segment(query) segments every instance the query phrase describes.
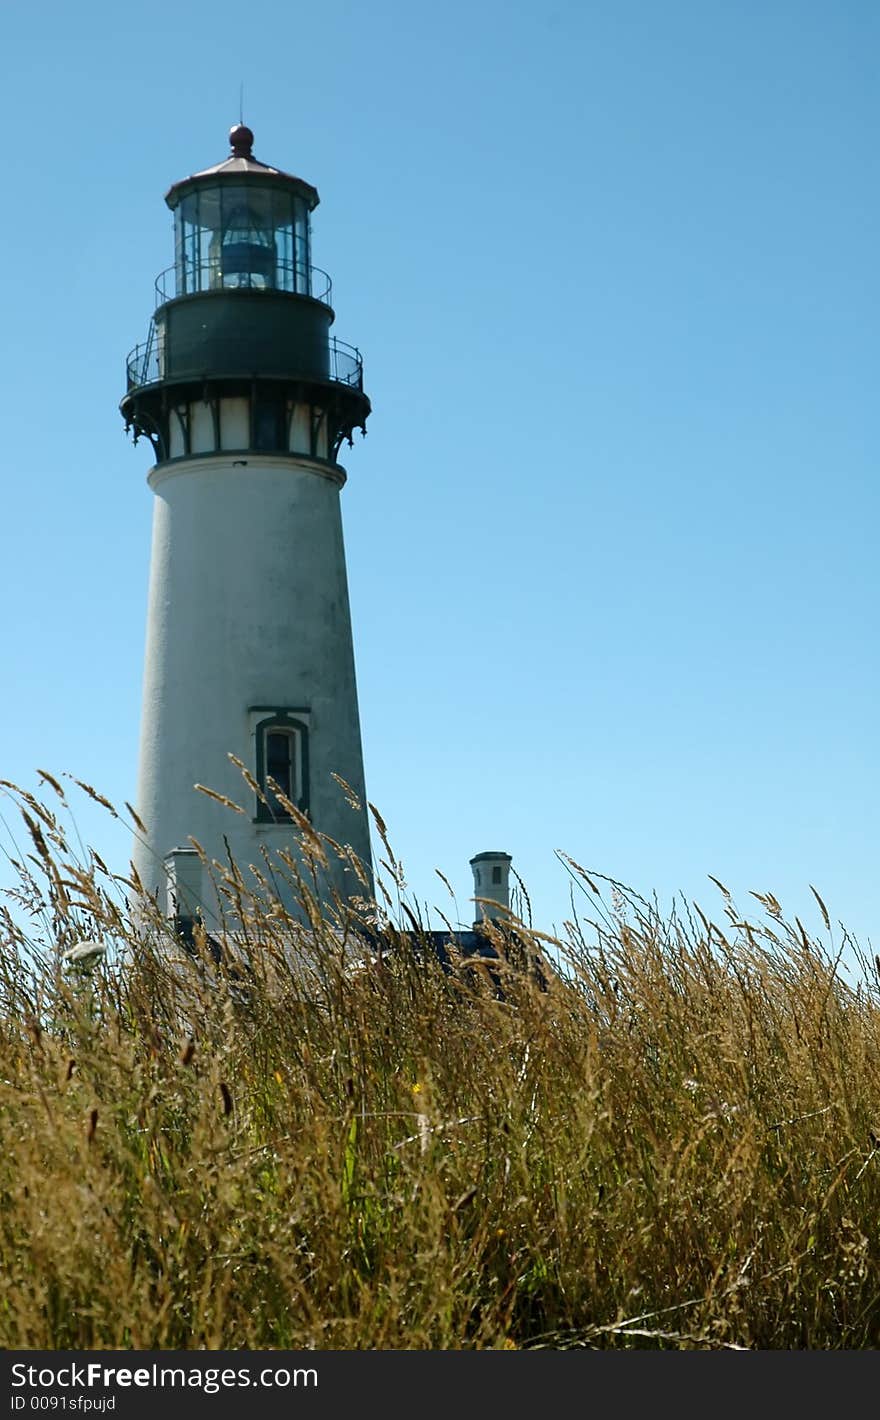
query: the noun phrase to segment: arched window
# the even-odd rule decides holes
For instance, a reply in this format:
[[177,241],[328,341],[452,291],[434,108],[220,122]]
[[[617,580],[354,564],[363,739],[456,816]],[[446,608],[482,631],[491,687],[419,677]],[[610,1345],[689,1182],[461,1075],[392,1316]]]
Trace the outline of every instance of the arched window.
[[[278,791],[302,812],[307,814],[309,805],[308,784],[308,730],[304,721],[284,710],[277,710],[256,724],[256,778],[267,802],[257,797],[256,820],[266,822],[289,822],[290,814],[279,798]],[[277,786],[277,790],[269,783],[270,779]]]

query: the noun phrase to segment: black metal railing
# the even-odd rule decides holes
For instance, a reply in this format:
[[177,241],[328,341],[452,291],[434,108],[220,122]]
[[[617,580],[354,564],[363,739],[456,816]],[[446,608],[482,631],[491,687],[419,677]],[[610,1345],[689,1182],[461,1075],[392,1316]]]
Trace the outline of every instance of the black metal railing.
[[126,359],[127,386],[128,390],[156,382],[162,378],[162,366],[164,362],[160,362],[155,323],[151,323],[147,341],[139,344],[130,352]]
[[241,289],[275,291],[308,296],[328,306],[332,304],[332,282],[330,276],[320,268],[275,258],[269,263],[265,272],[247,270],[233,271],[222,258],[192,262],[187,259],[180,265],[170,266],[160,273],[155,282],[156,306],[182,296],[204,292]]
[[[359,349],[330,336],[328,343],[328,369],[323,371],[296,368],[299,362],[295,356],[290,369],[260,370],[259,375],[267,377],[329,380],[359,391],[363,390],[363,361]],[[168,377],[163,341],[157,328],[153,323],[147,340],[136,346],[128,355],[126,363],[128,391],[158,382]],[[230,355],[228,369],[206,371],[200,370],[188,372],[187,377],[209,378],[215,375],[250,374],[235,357],[237,342],[229,341]]]
[[339,340],[335,337],[331,337],[329,343],[330,365],[330,378],[334,381],[362,391],[363,387],[363,362],[359,349]]

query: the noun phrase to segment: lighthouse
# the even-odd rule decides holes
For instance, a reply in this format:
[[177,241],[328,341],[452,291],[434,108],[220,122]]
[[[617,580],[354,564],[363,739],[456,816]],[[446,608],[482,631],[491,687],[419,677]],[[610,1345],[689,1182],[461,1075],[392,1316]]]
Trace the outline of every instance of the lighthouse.
[[[330,278],[311,263],[311,216],[320,198],[310,183],[256,159],[252,130],[240,123],[229,132],[230,152],[225,161],[173,184],[164,198],[174,218],[174,264],[159,276],[149,336],[127,358],[127,389],[120,406],[128,431],[152,445],[153,528],[148,600],[137,804],[146,832],[135,841],[134,864],[145,887],[164,907],[170,884],[186,888],[185,917],[199,912],[210,926],[221,913],[212,874],[200,871],[194,841],[209,861],[262,872],[300,854],[305,820],[330,842],[320,891],[345,900],[372,893],[368,820],[340,499],[347,476],[338,455],[370,413],[359,350],[336,339]],[[215,795],[242,809],[230,811]]]

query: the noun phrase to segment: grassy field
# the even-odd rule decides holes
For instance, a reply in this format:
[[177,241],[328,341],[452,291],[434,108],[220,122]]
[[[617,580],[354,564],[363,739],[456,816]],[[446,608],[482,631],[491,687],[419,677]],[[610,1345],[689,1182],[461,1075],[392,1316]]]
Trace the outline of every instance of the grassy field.
[[[0,1345],[9,1348],[875,1348],[880,1340],[880,1019],[876,962],[863,962],[864,984],[853,990],[838,974],[832,935],[814,941],[767,896],[750,922],[719,887],[717,923],[684,908],[667,918],[635,893],[571,866],[579,912],[555,944],[520,925],[496,974],[466,964],[448,973],[389,921],[377,959],[360,971],[350,967],[358,915],[318,913],[306,882],[300,888],[312,921],[304,928],[248,897],[244,880],[228,888],[245,899],[235,971],[177,949],[162,922],[130,918],[131,889],[88,850],[71,851],[62,787],[47,777],[45,804],[9,789],[23,814],[19,891],[0,912]],[[58,955],[84,938],[105,943],[109,956],[92,971],[62,971]],[[560,963],[544,990],[528,963],[538,953]]]

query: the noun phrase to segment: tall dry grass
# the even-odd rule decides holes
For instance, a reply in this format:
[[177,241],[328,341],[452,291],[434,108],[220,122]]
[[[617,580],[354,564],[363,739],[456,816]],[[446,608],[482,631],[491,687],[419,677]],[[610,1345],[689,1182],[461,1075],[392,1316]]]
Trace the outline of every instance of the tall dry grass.
[[[727,897],[716,924],[695,909],[662,916],[654,905],[569,863],[580,908],[555,944],[519,924],[509,962],[442,971],[425,940],[385,923],[370,967],[352,971],[350,948],[363,924],[355,912],[319,913],[303,879],[305,928],[255,898],[247,903],[231,969],[181,950],[160,918],[131,912],[132,886],[71,840],[61,785],[45,776],[52,806],[9,788],[24,817],[17,897],[2,912],[0,966],[0,1345],[12,1348],[171,1348],[876,1347],[880,1338],[880,1034],[876,971],[856,988],[843,982],[827,940],[814,940],[765,896],[758,921],[746,921]],[[95,970],[62,971],[58,953],[87,938],[111,951]],[[542,990],[526,960],[554,953],[561,966]],[[299,965],[291,965],[290,940],[299,932]]]

